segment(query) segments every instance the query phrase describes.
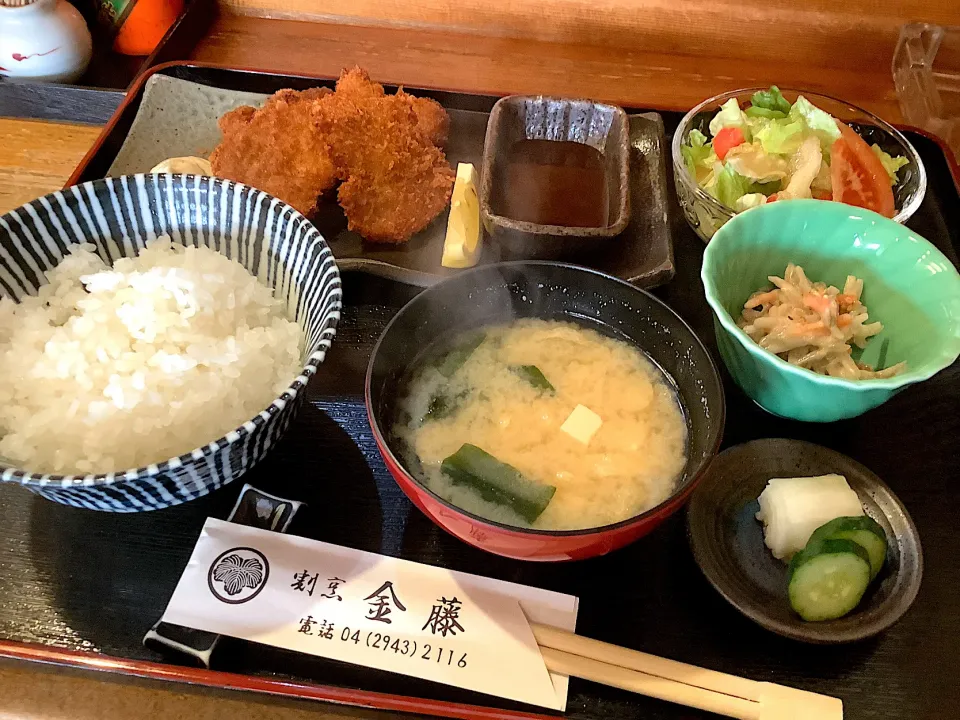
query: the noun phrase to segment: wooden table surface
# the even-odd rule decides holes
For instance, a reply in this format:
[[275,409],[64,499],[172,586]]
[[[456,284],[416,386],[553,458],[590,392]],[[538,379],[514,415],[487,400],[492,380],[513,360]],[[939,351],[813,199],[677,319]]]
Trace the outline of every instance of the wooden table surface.
[[591,45],[498,36],[468,35],[448,30],[420,27],[413,29],[265,19],[221,12],[191,55],[192,59],[231,66],[262,69],[291,74],[338,75],[342,68],[360,64],[378,81],[488,94],[530,93],[588,97],[627,106],[685,111],[702,100],[728,90],[756,85],[804,88],[838,96],[874,112],[890,122],[902,122],[889,62],[865,66],[841,60],[832,64],[794,59],[769,63],[751,59],[714,59],[708,46],[691,45],[685,55],[609,45]]
[[61,187],[100,133],[100,126],[80,125],[0,118],[0,214]]

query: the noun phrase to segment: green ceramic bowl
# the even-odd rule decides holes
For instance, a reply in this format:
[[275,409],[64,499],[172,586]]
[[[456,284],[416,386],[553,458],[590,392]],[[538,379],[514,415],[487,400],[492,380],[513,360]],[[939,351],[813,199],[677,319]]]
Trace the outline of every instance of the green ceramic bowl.
[[[735,216],[717,232],[705,250],[701,274],[707,300],[713,310],[720,355],[736,382],[756,403],[773,414],[802,421],[827,422],[854,417],[882,404],[900,390],[929,378],[955,361],[960,353],[960,274],[938,249],[906,227],[874,213],[837,203],[813,200],[791,200],[762,206]],[[736,326],[743,304],[754,291],[769,285],[768,275],[782,276],[789,261],[800,265],[811,279],[842,287],[848,273],[864,279],[863,299],[873,320],[881,320],[885,329],[871,339],[859,359],[878,368],[906,360],[907,371],[891,379],[852,381],[819,375],[790,364],[762,348]]]

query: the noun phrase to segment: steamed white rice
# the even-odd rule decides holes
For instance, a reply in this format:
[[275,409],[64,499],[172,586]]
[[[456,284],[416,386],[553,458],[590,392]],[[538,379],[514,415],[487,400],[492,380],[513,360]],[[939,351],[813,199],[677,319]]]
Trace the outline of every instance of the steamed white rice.
[[149,243],[138,257],[117,260],[112,269],[95,254],[93,245],[77,246],[48,276],[49,283],[19,304],[6,297],[0,300],[0,454],[28,471],[64,474],[106,473],[160,462],[217,439],[259,413],[291,383],[301,364],[299,325],[286,319],[279,301],[241,265],[208,248],[181,247],[163,238]]

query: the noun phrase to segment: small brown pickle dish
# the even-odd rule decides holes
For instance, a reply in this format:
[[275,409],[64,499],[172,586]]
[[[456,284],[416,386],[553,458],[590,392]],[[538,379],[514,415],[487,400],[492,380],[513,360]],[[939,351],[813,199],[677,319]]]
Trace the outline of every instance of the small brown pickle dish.
[[534,259],[573,258],[595,249],[597,242],[611,242],[625,229],[630,217],[629,186],[629,131],[627,117],[622,108],[590,101],[528,96],[509,96],[498,101],[490,114],[485,140],[480,195],[481,218],[489,235],[498,243],[506,256]]

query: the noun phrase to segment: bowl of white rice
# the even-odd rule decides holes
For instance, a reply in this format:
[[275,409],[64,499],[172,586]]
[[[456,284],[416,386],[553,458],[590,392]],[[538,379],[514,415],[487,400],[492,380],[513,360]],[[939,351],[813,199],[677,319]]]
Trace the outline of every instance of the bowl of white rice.
[[306,388],[333,340],[341,306],[340,276],[334,259],[321,234],[298,211],[259,190],[217,178],[182,175],[137,175],[99,180],[48,195],[0,217],[0,480],[16,483],[59,503],[102,511],[129,512],[160,509],[198,498],[240,477],[276,443],[303,402]]

